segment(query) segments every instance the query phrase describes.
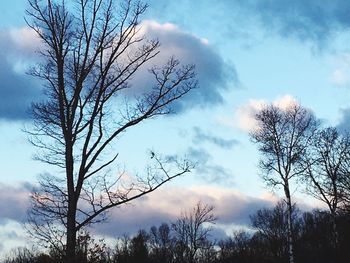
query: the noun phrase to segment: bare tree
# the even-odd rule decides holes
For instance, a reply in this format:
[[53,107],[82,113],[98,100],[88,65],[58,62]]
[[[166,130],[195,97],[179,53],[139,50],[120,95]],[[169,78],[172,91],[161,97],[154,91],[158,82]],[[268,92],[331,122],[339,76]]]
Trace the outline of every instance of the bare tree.
[[[260,235],[265,242],[265,248],[270,255],[270,257],[275,259],[277,263],[288,260],[288,249],[289,251],[288,242],[288,212],[286,202],[282,201],[277,202],[276,206],[271,209],[260,209],[254,214],[250,217],[252,226],[257,230],[256,235]],[[297,233],[298,223],[298,218],[299,212],[295,205],[292,208],[292,220],[293,236],[295,237]]]
[[288,232],[289,254],[289,262],[294,263],[292,227],[292,203],[290,187],[290,180],[302,174],[305,171],[298,165],[311,141],[317,128],[318,124],[314,116],[306,109],[294,103],[283,109],[273,105],[267,105],[254,117],[258,124],[255,130],[252,131],[250,135],[253,142],[257,143],[262,154],[260,165],[263,175],[263,179],[270,187],[274,188],[278,186],[282,186],[285,196],[285,201],[287,205],[288,217]]
[[251,249],[249,243],[251,239],[251,234],[246,231],[242,230],[235,230],[232,236],[218,242],[218,245],[220,248],[218,255],[219,262],[254,262],[251,258]]
[[199,250],[206,250],[210,244],[209,240],[208,240],[210,232],[212,228],[206,224],[211,224],[215,223],[216,219],[213,213],[214,207],[198,202],[191,212],[185,212],[178,218],[176,222],[172,224],[172,228],[174,232],[175,237],[178,243],[178,247],[177,256],[181,258],[178,262],[185,262],[192,263],[196,262],[196,257]]
[[304,157],[304,160],[306,188],[307,192],[327,205],[333,221],[333,243],[336,252],[338,241],[338,235],[336,219],[341,209],[344,205],[346,201],[346,194],[343,190],[342,183],[344,178],[349,173],[350,169],[348,159],[350,151],[350,137],[346,134],[341,134],[334,128],[327,128],[318,132],[315,136],[311,147],[309,147],[307,153]]
[[[62,181],[58,184],[49,180],[42,183],[43,190],[34,194],[33,198],[37,203],[36,212],[54,222],[62,225],[65,231],[66,258],[70,262],[74,262],[77,232],[90,224],[101,221],[110,208],[122,205],[151,192],[170,180],[190,171],[191,165],[186,161],[175,164],[150,153],[155,165],[149,168],[146,175],[128,183],[124,180],[125,172],[114,176],[107,171],[117,158],[113,145],[123,132],[147,119],[173,112],[171,104],[196,87],[194,65],[182,65],[173,57],[163,67],[155,66],[149,70],[154,79],[154,84],[147,88],[134,87],[130,81],[137,72],[158,54],[159,40],[149,40],[140,33],[139,18],[145,11],[148,5],[132,0],[124,0],[118,5],[112,0],[76,0],[72,1],[36,0],[28,0],[27,23],[35,31],[42,41],[44,46],[40,51],[44,62],[31,70],[31,74],[41,79],[45,84],[45,100],[32,106],[34,128],[29,132],[32,143],[39,148],[37,159],[57,167],[62,170],[57,178]],[[171,171],[169,165],[176,169]]]
[[63,250],[65,241],[67,222],[66,218],[67,216],[67,193],[64,179],[55,177],[49,174],[41,175],[39,182],[39,187],[33,190],[30,200],[31,202],[28,212],[28,224],[25,226],[29,234],[37,239],[45,248],[49,248],[62,256],[64,255]]
[[[350,151],[346,151],[346,157],[342,160],[341,175],[339,181],[338,189],[340,190],[341,194],[341,211],[347,213],[350,209]],[[350,140],[350,133],[343,133],[339,135],[343,137],[344,137],[348,140]]]

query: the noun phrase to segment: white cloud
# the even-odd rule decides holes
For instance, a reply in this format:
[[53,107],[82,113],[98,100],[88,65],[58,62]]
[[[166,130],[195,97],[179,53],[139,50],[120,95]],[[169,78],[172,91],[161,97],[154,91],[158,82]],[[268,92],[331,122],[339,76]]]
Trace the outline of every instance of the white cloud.
[[[257,124],[255,119],[255,115],[266,106],[269,102],[265,100],[260,99],[260,100],[251,99],[246,103],[238,107],[235,113],[235,120],[236,125],[233,125],[245,132],[249,132],[256,128]],[[293,105],[298,104],[297,100],[292,96],[288,94],[277,98],[271,103],[275,106],[283,110],[284,110]]]
[[294,105],[298,105],[299,104],[297,100],[292,96],[288,94],[285,95],[281,97],[279,97],[271,103],[273,104],[273,105],[283,110],[285,110],[290,107]]
[[21,54],[26,54],[31,56],[35,55],[35,52],[39,50],[43,45],[37,33],[32,29],[28,27],[24,27],[20,28],[14,28],[9,30],[9,34],[11,41],[13,44],[17,52],[21,52]]
[[241,130],[249,132],[250,131],[255,128],[257,124],[254,118],[254,117],[259,111],[263,109],[263,108],[266,103],[266,101],[262,100],[256,100],[252,99],[247,102],[247,103],[242,105],[236,110],[235,117],[238,120],[237,125]]

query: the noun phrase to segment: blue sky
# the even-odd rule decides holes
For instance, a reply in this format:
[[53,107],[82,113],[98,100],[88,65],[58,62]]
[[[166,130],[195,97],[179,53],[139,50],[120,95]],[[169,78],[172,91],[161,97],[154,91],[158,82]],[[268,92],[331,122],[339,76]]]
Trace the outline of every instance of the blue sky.
[[[192,1],[184,0],[173,1],[151,0],[142,25],[145,33],[152,37],[158,37],[162,44],[159,62],[173,52],[183,61],[196,63],[200,87],[179,106],[180,112],[175,115],[151,120],[126,133],[118,143],[119,163],[131,171],[141,171],[146,162],[147,151],[151,149],[161,153],[185,155],[197,162],[197,168],[191,175],[179,178],[150,196],[129,207],[112,212],[110,222],[117,219],[120,224],[117,228],[108,222],[94,231],[102,235],[120,234],[124,231],[131,233],[140,227],[148,227],[153,223],[173,220],[176,216],[199,200],[214,204],[219,218],[219,224],[228,234],[232,226],[248,224],[248,215],[258,208],[271,205],[281,195],[278,190],[273,194],[265,188],[256,165],[259,157],[255,147],[249,140],[247,130],[251,124],[251,114],[264,102],[287,103],[294,100],[311,109],[325,124],[347,128],[350,115],[350,51],[348,45],[350,37],[350,2],[343,0],[299,0],[289,1],[267,0],[221,0],[216,2],[205,0]],[[27,141],[23,128],[30,127],[31,121],[25,113],[26,107],[40,96],[40,83],[23,73],[27,64],[36,60],[34,51],[37,43],[26,27],[24,20],[25,0],[13,0],[0,3],[0,157],[1,162],[0,183],[0,197],[5,201],[0,206],[0,254],[11,246],[23,243],[21,224],[24,220],[30,184],[34,184],[39,174],[55,172],[51,167],[31,160],[35,150]],[[312,198],[305,198],[300,187],[295,187],[296,202],[305,207],[318,205]]]

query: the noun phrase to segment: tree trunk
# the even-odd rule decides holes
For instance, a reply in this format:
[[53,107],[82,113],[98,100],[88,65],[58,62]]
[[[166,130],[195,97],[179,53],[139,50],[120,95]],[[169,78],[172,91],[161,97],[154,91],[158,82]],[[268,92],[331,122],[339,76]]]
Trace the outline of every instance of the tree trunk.
[[66,254],[66,263],[75,263],[76,249],[76,220],[76,216],[75,211],[77,210],[73,208],[74,204],[69,204],[67,220],[67,225]]
[[76,220],[77,202],[75,189],[74,184],[74,168],[73,149],[72,145],[69,140],[67,140],[66,147],[66,174],[67,178],[68,198],[67,224],[66,235],[66,263],[75,263],[76,255]]
[[338,234],[336,218],[336,213],[334,212],[331,213],[332,219],[332,228],[333,240],[334,258],[334,262],[338,263]]
[[289,263],[294,263],[294,258],[293,243],[292,224],[292,205],[289,187],[288,182],[286,182],[284,186],[285,196],[286,196],[287,210],[287,219],[288,237],[288,251]]

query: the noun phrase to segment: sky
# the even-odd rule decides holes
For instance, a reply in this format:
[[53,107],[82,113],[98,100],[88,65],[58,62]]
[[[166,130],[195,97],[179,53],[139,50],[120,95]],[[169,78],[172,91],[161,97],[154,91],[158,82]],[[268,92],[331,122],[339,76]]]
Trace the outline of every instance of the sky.
[[[118,163],[131,171],[141,170],[146,163],[146,155],[150,149],[164,154],[185,156],[196,162],[196,169],[190,174],[177,179],[148,196],[130,205],[111,212],[109,221],[93,230],[95,234],[111,238],[126,232],[132,234],[137,230],[173,220],[200,200],[215,206],[215,212],[218,217],[216,232],[218,239],[227,236],[235,229],[249,224],[249,215],[260,208],[272,206],[282,195],[281,190],[272,191],[266,187],[260,177],[257,165],[259,157],[256,147],[249,139],[248,132],[254,124],[252,116],[264,102],[282,105],[295,101],[312,110],[325,125],[332,125],[344,130],[348,128],[350,117],[350,50],[348,46],[350,38],[350,2],[345,0],[296,0],[292,1],[276,0],[220,0],[216,1],[202,0],[193,1],[185,0],[170,1],[150,0],[148,9],[141,24],[143,32],[148,36],[157,38],[161,41],[160,54],[155,60],[156,65],[173,55],[184,63],[192,63],[196,65],[199,87],[177,105],[178,113],[150,120],[125,133],[117,145],[119,154]],[[38,61],[36,52],[40,43],[24,21],[25,0],[5,0],[0,2],[0,158],[1,162],[0,181],[0,206],[0,255],[6,253],[11,247],[26,244],[29,240],[23,229],[30,190],[40,174],[53,173],[53,168],[32,159],[35,149],[28,141],[23,129],[30,128],[32,121],[27,113],[30,103],[42,98],[41,85],[37,80],[25,74],[27,66]],[[301,186],[293,185],[294,199],[301,208],[309,209],[321,205],[313,199],[306,197]],[[146,77],[139,75],[141,81]]]

